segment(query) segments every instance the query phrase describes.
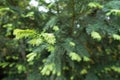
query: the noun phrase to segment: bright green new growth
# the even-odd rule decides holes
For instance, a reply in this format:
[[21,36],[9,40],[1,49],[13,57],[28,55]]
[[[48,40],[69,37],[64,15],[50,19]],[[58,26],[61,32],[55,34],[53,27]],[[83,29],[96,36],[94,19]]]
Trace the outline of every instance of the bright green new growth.
[[96,2],[91,2],[87,5],[91,8],[97,8],[102,9],[103,7],[103,6]]
[[116,34],[113,34],[113,37],[115,40],[119,40],[120,42],[120,35]]
[[36,34],[37,33],[33,30],[27,29],[28,30],[15,29],[13,34],[16,35],[16,39],[26,38],[30,37],[34,37]]
[[70,52],[69,56],[71,59],[71,60],[80,62],[81,61],[81,57],[77,54],[74,52]]
[[92,38],[97,40],[100,41],[102,39],[99,33],[94,31],[92,33],[91,31],[91,36]]

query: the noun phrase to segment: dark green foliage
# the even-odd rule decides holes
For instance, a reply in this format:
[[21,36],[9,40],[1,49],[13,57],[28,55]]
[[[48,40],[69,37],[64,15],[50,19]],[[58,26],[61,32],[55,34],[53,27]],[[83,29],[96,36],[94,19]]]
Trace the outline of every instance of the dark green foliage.
[[[16,0],[1,0],[0,3],[0,45],[0,68],[3,72],[1,74],[7,74],[2,80],[120,80],[120,5],[120,1],[116,0],[60,0],[56,0],[53,2],[48,3],[44,0],[38,0],[39,7],[34,5],[30,5],[30,0],[22,0],[24,1]],[[45,7],[47,9],[40,10]]]

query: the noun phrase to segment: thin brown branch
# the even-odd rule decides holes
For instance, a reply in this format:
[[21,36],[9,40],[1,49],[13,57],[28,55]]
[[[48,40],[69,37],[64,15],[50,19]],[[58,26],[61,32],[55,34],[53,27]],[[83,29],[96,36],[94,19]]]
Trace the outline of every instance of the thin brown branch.
[[59,4],[58,0],[57,0],[56,5],[57,10],[57,14],[59,14],[60,10],[59,9]]
[[23,41],[24,40],[20,40],[20,49],[21,55],[24,61],[25,59],[26,61],[26,56],[25,47]]
[[73,34],[73,30],[75,21],[75,0],[71,0],[71,3],[72,15],[71,27],[69,33],[71,36]]

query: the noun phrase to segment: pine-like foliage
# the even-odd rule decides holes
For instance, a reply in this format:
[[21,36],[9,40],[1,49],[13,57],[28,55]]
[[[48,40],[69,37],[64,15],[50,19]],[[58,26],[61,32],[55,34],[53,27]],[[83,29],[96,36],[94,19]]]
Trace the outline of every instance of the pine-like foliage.
[[[2,80],[120,80],[120,1],[116,0],[54,0],[50,0],[50,2],[46,0],[31,0],[31,1],[27,0],[22,1],[18,0],[0,0],[0,17],[1,15],[0,22],[0,42],[1,44],[0,49],[1,53],[0,66],[3,71],[7,76]],[[30,3],[33,2],[37,4]]]

